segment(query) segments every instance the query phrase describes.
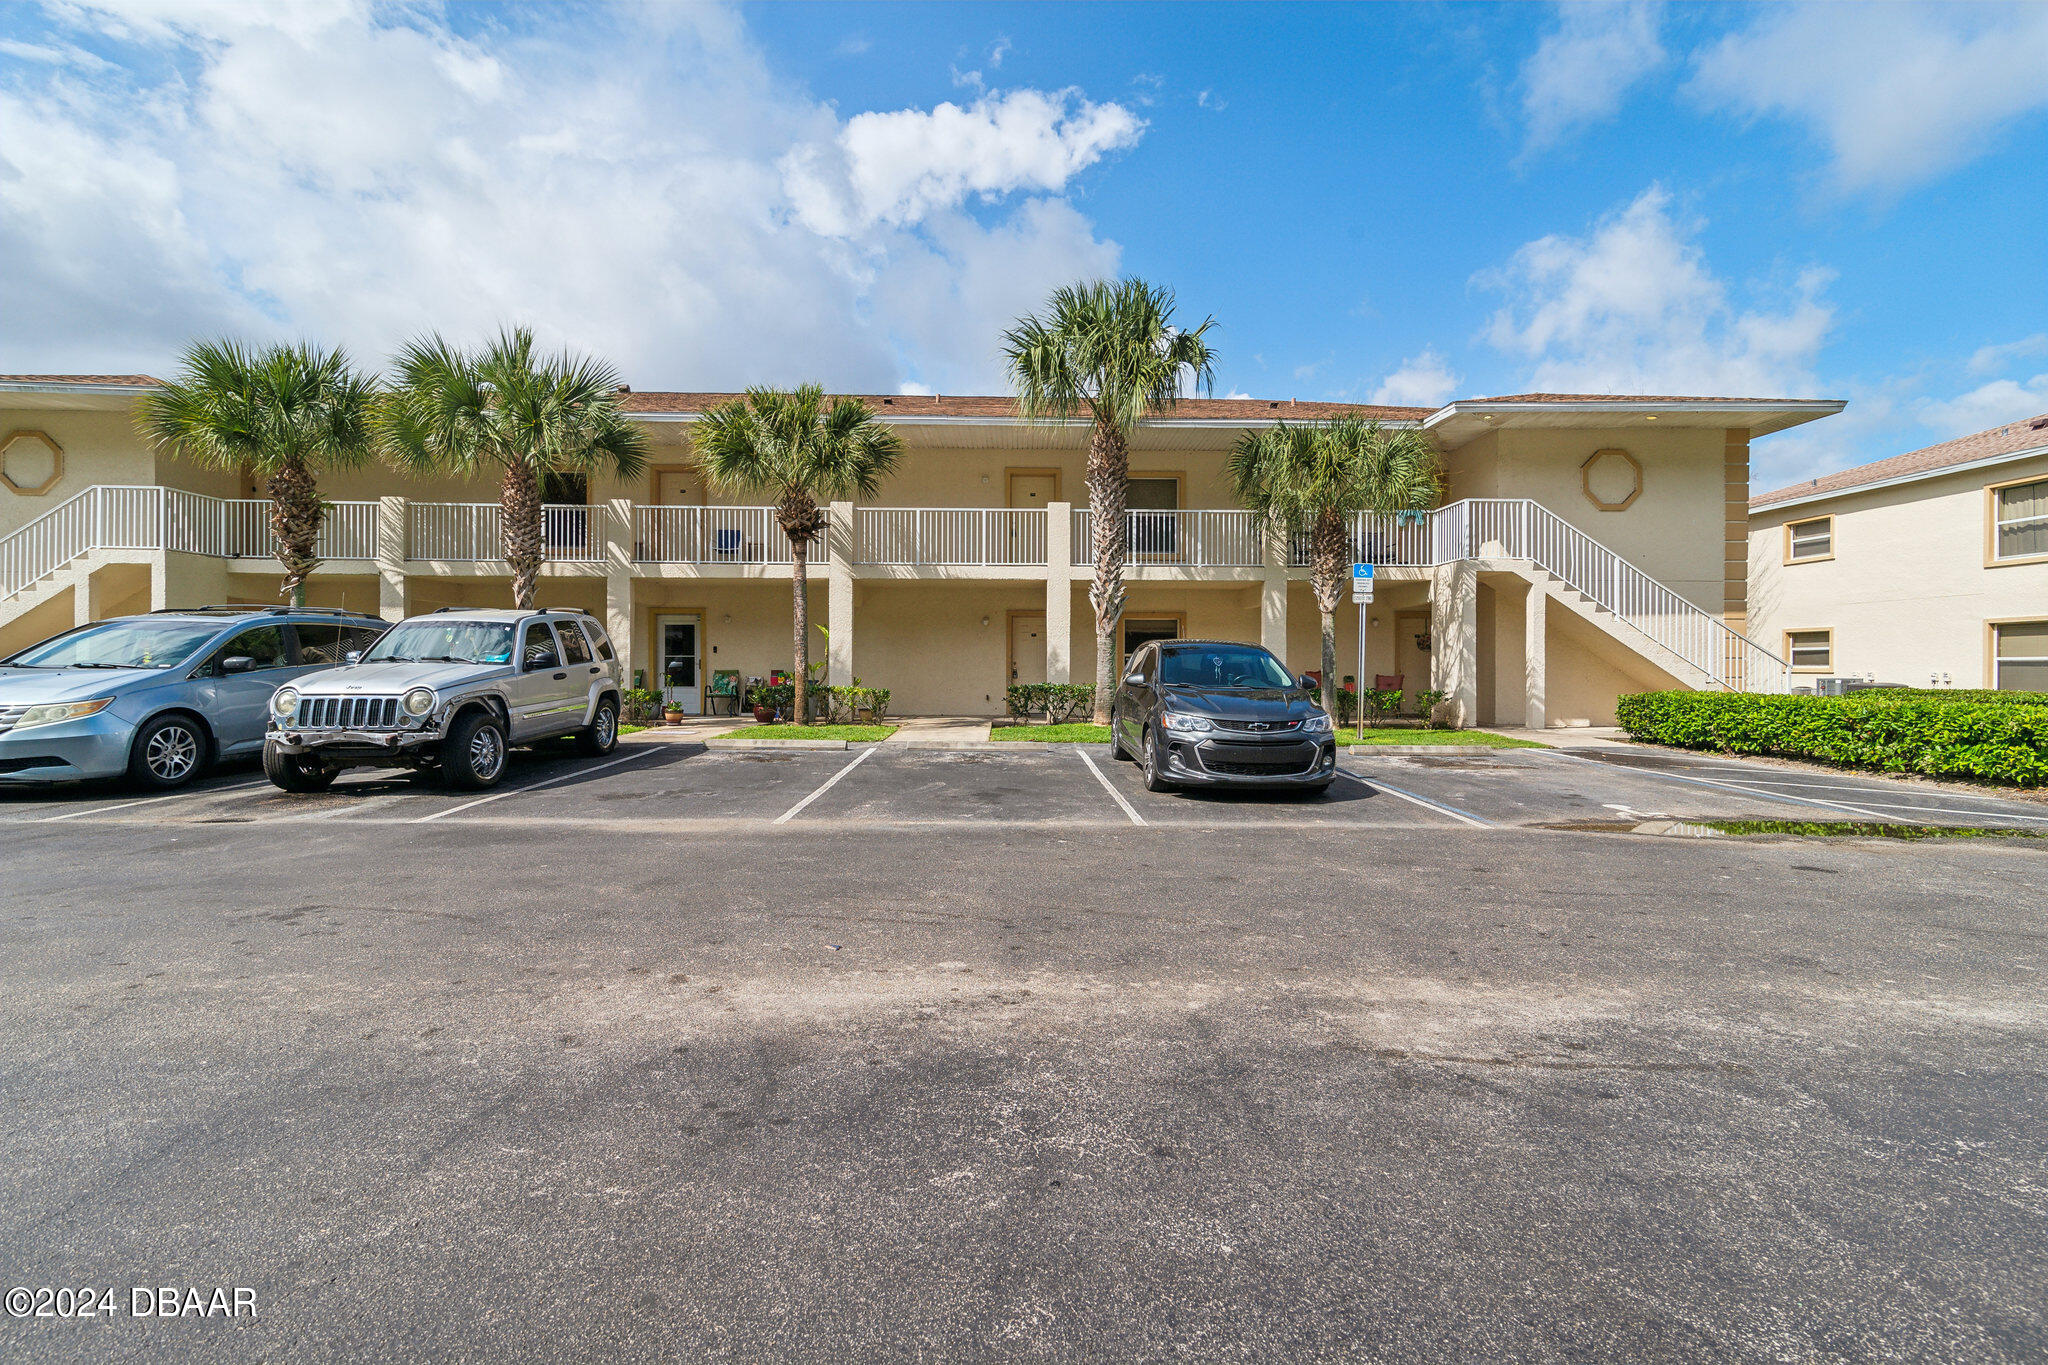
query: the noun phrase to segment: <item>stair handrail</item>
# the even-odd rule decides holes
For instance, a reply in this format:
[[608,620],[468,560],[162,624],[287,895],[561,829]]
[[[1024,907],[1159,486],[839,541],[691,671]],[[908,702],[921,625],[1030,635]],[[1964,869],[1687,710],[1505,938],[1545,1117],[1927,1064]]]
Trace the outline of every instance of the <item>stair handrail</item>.
[[0,600],[10,599],[55,573],[82,554],[96,547],[99,536],[99,485],[88,487],[0,539]]

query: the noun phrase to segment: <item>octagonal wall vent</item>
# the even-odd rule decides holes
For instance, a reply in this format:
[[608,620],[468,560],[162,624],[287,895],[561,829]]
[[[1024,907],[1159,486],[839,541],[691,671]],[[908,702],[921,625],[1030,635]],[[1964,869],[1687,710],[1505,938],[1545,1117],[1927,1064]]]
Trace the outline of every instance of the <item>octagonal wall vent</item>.
[[1583,491],[1587,500],[1599,510],[1609,512],[1625,510],[1639,497],[1642,490],[1642,470],[1637,460],[1624,449],[1606,448],[1594,452],[1581,466]]
[[29,496],[43,495],[63,477],[64,459],[62,448],[44,432],[36,430],[16,430],[0,440],[0,480],[14,493]]

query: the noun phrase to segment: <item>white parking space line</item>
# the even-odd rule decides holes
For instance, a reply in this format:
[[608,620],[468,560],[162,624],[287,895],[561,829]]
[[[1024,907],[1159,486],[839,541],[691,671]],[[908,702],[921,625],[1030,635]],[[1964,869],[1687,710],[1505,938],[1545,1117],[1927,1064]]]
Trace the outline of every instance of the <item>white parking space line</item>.
[[1474,827],[1485,828],[1497,827],[1492,822],[1393,786],[1379,779],[1368,779],[1339,766],[1338,773],[1371,790],[1383,791],[1388,794]]
[[875,752],[879,745],[872,745],[821,785],[806,796],[794,806],[775,819],[771,824],[778,825],[788,822],[828,791]]
[[267,784],[268,778],[201,789],[175,792],[108,805],[89,807],[59,815],[44,817],[36,822],[56,822],[103,814],[135,807],[246,789]]
[[648,756],[646,752],[627,755],[592,767],[582,767],[546,780],[494,793],[488,796],[417,818],[409,823],[423,823],[438,820],[498,800],[551,786],[600,772]]
[[[1927,823],[1913,818],[1844,803],[1824,801],[1764,790],[1736,783],[1684,776],[1643,767],[1608,764],[1596,759],[1579,759],[1578,761],[1654,777],[1664,780],[1728,791],[1776,801],[1787,802],[1858,815],[1881,821],[1893,820],[1908,823]],[[1578,757],[1564,751],[1566,757]]]
[[[1757,787],[1784,787],[1796,790],[1823,790],[1857,792],[1868,798],[1889,795],[1881,790],[1844,784],[1800,782],[1780,782],[1756,778],[1745,780],[1745,784]],[[1993,817],[2034,822],[2048,823],[2048,815],[2033,815],[2007,810],[1972,811],[1968,809],[1918,805],[1906,805],[1901,808],[1934,813]],[[1968,794],[1943,791],[1926,793],[1947,800],[1962,800],[1997,802],[2003,798],[1973,796]],[[1890,805],[1890,801],[1872,801],[1874,805]]]
[[1134,824],[1144,826],[1147,822],[1114,785],[1095,763],[1090,755],[1084,749],[1079,751],[1080,757],[1099,782]]

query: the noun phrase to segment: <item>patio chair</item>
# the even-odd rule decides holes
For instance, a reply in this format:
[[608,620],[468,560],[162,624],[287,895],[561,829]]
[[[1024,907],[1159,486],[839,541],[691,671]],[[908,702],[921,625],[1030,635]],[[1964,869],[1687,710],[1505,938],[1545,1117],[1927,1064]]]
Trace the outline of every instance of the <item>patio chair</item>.
[[707,696],[707,712],[716,716],[721,700],[727,705],[726,714],[737,716],[739,712],[741,676],[739,670],[714,670]]
[[714,530],[714,558],[721,561],[738,561],[743,545],[742,532],[736,528],[722,528]]
[[1405,675],[1375,675],[1374,687],[1378,690],[1404,690],[1404,681]]

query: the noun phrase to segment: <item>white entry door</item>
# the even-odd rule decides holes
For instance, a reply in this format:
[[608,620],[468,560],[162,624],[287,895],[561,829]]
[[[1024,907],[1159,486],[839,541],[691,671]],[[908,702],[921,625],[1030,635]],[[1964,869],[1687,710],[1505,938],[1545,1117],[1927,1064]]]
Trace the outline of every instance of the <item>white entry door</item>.
[[661,615],[656,618],[659,674],[664,702],[688,715],[702,715],[702,699],[700,617],[695,614],[682,615]]

